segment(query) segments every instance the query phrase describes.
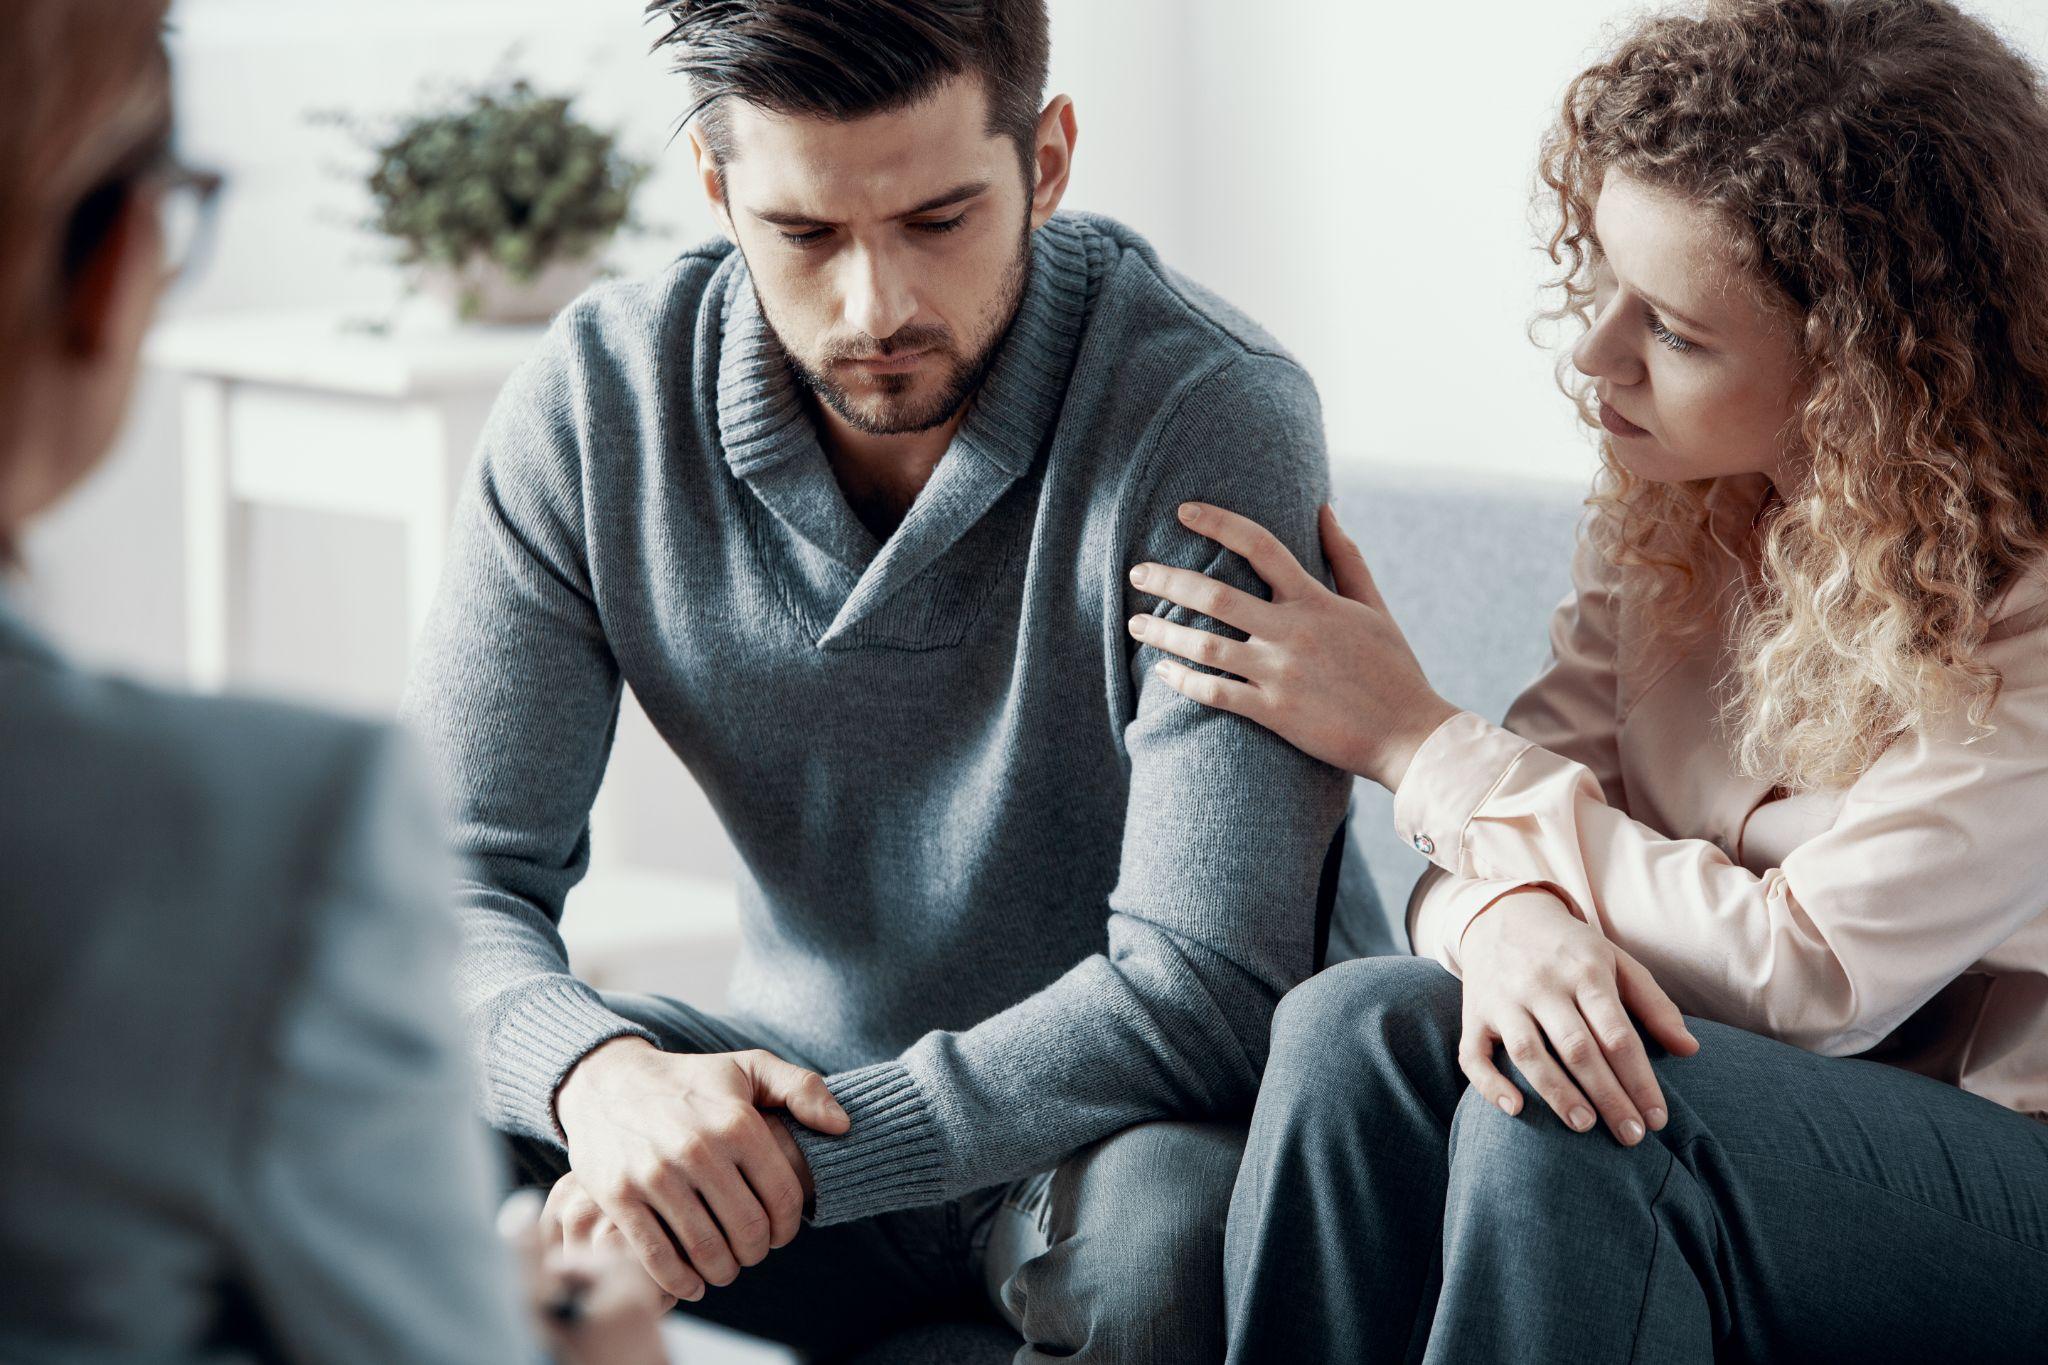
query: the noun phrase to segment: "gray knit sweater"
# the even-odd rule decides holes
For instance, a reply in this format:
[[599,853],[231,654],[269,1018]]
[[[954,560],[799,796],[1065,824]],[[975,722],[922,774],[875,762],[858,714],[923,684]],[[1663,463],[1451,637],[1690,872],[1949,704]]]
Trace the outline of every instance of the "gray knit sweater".
[[587,815],[608,756],[623,683],[708,795],[742,857],[742,951],[732,990],[734,1021],[825,1076],[853,1122],[844,1138],[799,1132],[816,1179],[819,1223],[928,1203],[1049,1167],[1084,1144],[1140,1120],[1244,1113],[1256,1090],[1277,998],[1310,971],[1317,876],[1346,801],[1346,779],[1244,720],[1195,706],[1154,679],[1124,620],[1160,605],[1129,588],[1127,569],[1144,558],[1203,568],[1255,589],[1248,567],[1177,524],[1177,503],[1201,497],[1263,521],[1320,573],[1314,518],[1327,480],[1317,400],[1307,375],[1256,325],[1171,271],[1130,231],[1099,217],[1059,216],[1035,234],[1032,276],[1017,319],[954,442],[897,532],[879,544],[846,505],[738,254],[722,243],[687,252],[659,279],[598,287],[569,310],[499,400],[460,508],[455,547],[409,690],[406,712],[441,761],[467,872],[459,992],[477,1053],[488,1118],[502,1129],[557,1140],[550,1098],[572,1064],[604,1039],[638,1031],[572,975],[555,926],[588,857]]

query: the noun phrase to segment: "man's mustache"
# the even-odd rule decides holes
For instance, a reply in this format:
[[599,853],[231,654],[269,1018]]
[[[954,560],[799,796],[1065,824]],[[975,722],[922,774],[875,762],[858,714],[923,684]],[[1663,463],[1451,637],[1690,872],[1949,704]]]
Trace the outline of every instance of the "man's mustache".
[[903,328],[885,339],[862,337],[831,343],[822,357],[828,362],[849,361],[891,357],[900,353],[927,350],[951,351],[952,337],[949,329],[935,325],[917,325]]

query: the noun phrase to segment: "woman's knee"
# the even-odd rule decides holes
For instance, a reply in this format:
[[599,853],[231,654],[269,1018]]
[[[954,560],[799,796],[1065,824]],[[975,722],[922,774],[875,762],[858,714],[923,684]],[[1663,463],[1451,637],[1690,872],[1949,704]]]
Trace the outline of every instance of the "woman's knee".
[[1652,1193],[1672,1158],[1655,1135],[1633,1148],[1624,1147],[1601,1127],[1582,1133],[1567,1127],[1525,1083],[1520,1113],[1508,1115],[1474,1089],[1461,1098],[1452,1124],[1450,1150],[1450,1201],[1483,1214],[1489,1209],[1519,1219],[1550,1220],[1587,1204],[1617,1197],[1635,1198],[1646,1185]]

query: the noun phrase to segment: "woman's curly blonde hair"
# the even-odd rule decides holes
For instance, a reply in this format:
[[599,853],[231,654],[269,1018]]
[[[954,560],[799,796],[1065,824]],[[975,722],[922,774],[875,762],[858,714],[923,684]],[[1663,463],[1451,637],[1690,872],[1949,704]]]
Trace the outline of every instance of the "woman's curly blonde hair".
[[[1985,25],[1940,0],[1711,0],[1702,11],[1648,18],[1569,86],[1540,171],[1559,213],[1549,245],[1564,299],[1551,317],[1590,320],[1594,201],[1610,169],[1714,211],[1763,301],[1796,321],[1804,373],[1792,436],[1803,476],[1762,521],[1758,571],[1733,601],[1716,601],[1718,543],[1704,482],[1659,485],[1630,475],[1605,440],[1589,531],[1610,562],[1630,568],[1656,636],[1678,640],[1726,622],[1734,644],[1721,715],[1742,772],[1795,790],[1848,785],[1900,734],[1956,713],[1984,733],[2001,678],[1979,655],[1998,595],[2048,547],[2048,109],[2039,74]],[[1568,386],[1593,425],[1588,383]]]

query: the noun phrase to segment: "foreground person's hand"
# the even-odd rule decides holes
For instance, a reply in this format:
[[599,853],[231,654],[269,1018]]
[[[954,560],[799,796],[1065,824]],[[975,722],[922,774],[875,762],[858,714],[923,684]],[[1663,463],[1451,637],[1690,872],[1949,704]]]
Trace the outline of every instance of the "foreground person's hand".
[[1338,588],[1333,592],[1305,570],[1281,541],[1254,521],[1209,504],[1187,503],[1179,511],[1183,524],[1244,558],[1272,592],[1269,602],[1198,573],[1152,563],[1133,567],[1134,587],[1246,633],[1244,641],[1143,614],[1127,623],[1131,636],[1159,650],[1235,677],[1197,672],[1174,660],[1162,660],[1157,671],[1175,690],[1204,705],[1233,712],[1264,726],[1314,758],[1394,788],[1423,740],[1457,709],[1435,693],[1372,580],[1364,557],[1326,505],[1320,513],[1322,544]]
[[1689,1057],[1700,1045],[1687,1030],[1681,1012],[1641,964],[1582,922],[1552,893],[1531,888],[1502,897],[1470,923],[1458,948],[1464,983],[1463,1033],[1458,1054],[1462,1071],[1479,1092],[1511,1116],[1521,1111],[1522,1093],[1495,1064],[1498,1043],[1557,1115],[1575,1131],[1591,1129],[1597,1113],[1621,1143],[1632,1146],[1667,1122],[1668,1112],[1632,1015],[1672,1054]]
[[818,1075],[762,1051],[702,1055],[665,1053],[636,1037],[608,1041],[581,1060],[558,1092],[557,1107],[579,1188],[609,1221],[620,1240],[664,1290],[680,1299],[701,1299],[706,1284],[722,1286],[796,1236],[809,1189],[808,1165],[778,1117],[761,1111],[781,1109],[806,1126],[827,1134],[845,1133],[850,1121]]
[[659,1322],[676,1301],[651,1280],[643,1268],[621,1248],[568,1248],[543,1233],[538,1219],[543,1203],[535,1191],[522,1190],[506,1200],[499,1213],[499,1231],[512,1246],[521,1279],[522,1297],[532,1327],[553,1360],[563,1365],[667,1365],[668,1357],[660,1337]]

